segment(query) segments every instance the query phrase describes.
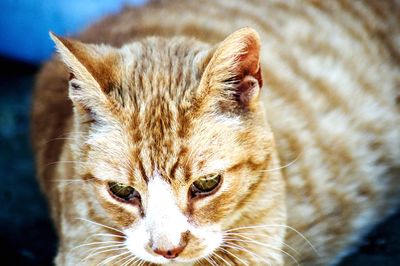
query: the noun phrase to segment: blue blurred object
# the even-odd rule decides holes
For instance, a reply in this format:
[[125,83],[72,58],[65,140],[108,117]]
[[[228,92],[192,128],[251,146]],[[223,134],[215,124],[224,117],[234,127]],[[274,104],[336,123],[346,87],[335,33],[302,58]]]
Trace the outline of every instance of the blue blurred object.
[[38,63],[48,59],[52,52],[54,46],[50,40],[48,34],[49,30],[61,35],[67,35],[78,31],[97,19],[103,16],[120,10],[124,4],[138,5],[143,4],[146,0],[0,0],[0,54],[9,57],[32,63]]

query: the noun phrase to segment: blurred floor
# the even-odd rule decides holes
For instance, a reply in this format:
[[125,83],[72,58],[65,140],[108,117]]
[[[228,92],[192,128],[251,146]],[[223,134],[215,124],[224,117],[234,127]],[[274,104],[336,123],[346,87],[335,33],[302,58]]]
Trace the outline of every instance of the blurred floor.
[[[0,109],[0,240],[0,265],[5,266],[43,266],[50,265],[55,254],[56,246],[56,238],[52,224],[49,218],[46,204],[39,190],[34,174],[34,164],[29,142],[29,118],[33,81],[38,68],[34,66],[23,64],[0,58]],[[400,266],[400,212],[372,232],[358,251],[344,260],[340,266]]]

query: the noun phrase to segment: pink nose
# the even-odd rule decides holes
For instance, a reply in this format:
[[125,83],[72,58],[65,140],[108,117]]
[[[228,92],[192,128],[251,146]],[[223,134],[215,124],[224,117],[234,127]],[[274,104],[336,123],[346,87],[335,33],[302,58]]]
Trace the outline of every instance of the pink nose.
[[186,246],[187,245],[182,245],[182,246],[172,249],[167,250],[157,249],[159,248],[154,249],[154,252],[168,259],[173,259],[177,257],[183,250]]

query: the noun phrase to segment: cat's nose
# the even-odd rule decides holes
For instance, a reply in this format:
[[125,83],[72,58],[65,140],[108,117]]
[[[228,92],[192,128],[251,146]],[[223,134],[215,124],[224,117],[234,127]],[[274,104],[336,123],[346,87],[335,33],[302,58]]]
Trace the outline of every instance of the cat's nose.
[[158,248],[154,249],[154,251],[155,253],[160,255],[168,259],[173,259],[177,257],[184,249],[186,246],[186,244],[175,248],[167,250],[159,249]]

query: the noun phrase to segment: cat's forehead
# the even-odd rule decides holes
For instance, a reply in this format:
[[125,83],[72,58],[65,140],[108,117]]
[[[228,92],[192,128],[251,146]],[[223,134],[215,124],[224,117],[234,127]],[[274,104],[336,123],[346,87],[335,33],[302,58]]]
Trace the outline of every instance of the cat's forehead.
[[[150,177],[152,172],[156,170],[165,176],[167,171],[169,176],[179,174],[178,165],[183,164],[177,158],[185,158],[190,149],[186,146],[191,134],[193,120],[200,118],[194,116],[195,108],[194,94],[199,85],[202,73],[201,63],[208,49],[206,45],[194,40],[183,38],[169,39],[152,38],[125,46],[121,50],[123,61],[122,66],[123,74],[121,86],[110,92],[110,96],[117,100],[123,105],[124,113],[124,126],[122,130],[128,138],[127,143],[131,143],[134,148],[132,153],[130,148],[129,155]],[[182,169],[181,175],[189,175],[190,169]]]
[[150,38],[124,46],[121,50],[123,60],[121,67],[122,79],[119,86],[109,93],[126,109],[127,115],[137,123],[144,123],[142,134],[148,133],[146,138],[156,138],[161,142],[161,135],[178,133],[183,134],[178,127],[190,123],[187,120],[188,112],[193,111],[194,97],[195,92],[199,85],[203,69],[201,63],[208,48],[206,44],[190,39],[181,37],[172,39]]
[[152,97],[157,94],[161,95],[169,93],[171,97],[179,95],[184,91],[196,86],[202,74],[201,63],[203,56],[209,46],[195,40],[182,37],[180,38],[167,39],[159,38],[150,38],[124,46],[121,50],[124,81],[127,90],[131,90],[132,93],[143,94],[143,96]]
[[110,96],[117,100],[125,109],[130,114],[148,122],[150,127],[155,120],[172,121],[177,122],[179,116],[185,114],[186,110],[190,108],[193,101],[193,96],[199,85],[203,69],[202,62],[208,50],[208,46],[196,40],[181,37],[172,39],[154,38],[145,39],[140,42],[135,42],[121,48],[121,56],[120,71],[117,72],[121,75],[119,84],[110,92]]

